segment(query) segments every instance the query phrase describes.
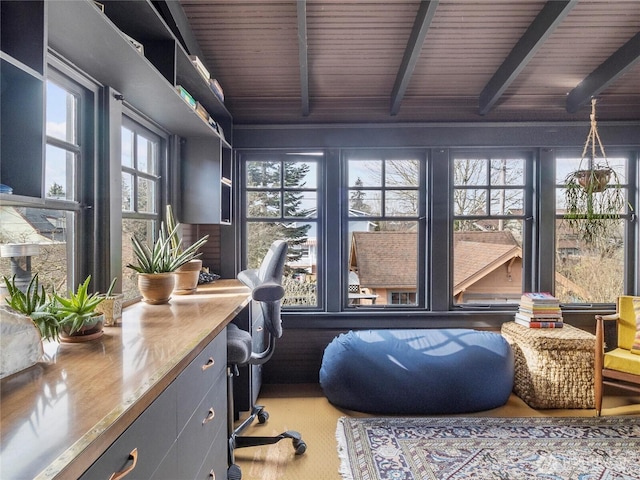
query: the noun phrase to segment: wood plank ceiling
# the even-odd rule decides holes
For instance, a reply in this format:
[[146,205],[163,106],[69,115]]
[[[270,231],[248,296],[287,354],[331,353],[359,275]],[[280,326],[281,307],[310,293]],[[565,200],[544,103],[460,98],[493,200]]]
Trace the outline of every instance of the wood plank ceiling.
[[328,0],[251,1],[243,0],[180,0],[189,28],[180,29],[188,50],[201,56],[214,77],[218,79],[224,89],[227,105],[237,124],[353,123],[388,122],[551,121],[588,120],[590,97],[598,98],[598,120],[640,120],[640,2],[636,0],[617,1],[447,0],[434,1]]

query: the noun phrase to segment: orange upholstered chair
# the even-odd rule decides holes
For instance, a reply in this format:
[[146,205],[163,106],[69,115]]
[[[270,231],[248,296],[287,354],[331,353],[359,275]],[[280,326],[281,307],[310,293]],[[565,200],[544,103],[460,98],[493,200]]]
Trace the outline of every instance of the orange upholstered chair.
[[[640,354],[631,352],[636,337],[637,319],[640,314],[640,297],[626,296],[620,296],[618,300],[615,314],[603,316],[596,314],[596,340],[595,363],[595,398],[596,416],[601,414],[603,390],[603,384],[616,386],[625,389],[640,392]],[[604,322],[616,321],[616,335],[617,345],[605,345],[605,327]]]

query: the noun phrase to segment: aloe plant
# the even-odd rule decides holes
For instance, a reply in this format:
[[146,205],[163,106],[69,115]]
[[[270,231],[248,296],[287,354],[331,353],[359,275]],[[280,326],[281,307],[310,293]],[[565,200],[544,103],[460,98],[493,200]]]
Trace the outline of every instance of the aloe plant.
[[38,328],[43,339],[48,340],[55,340],[59,338],[60,325],[57,318],[50,312],[48,298],[44,286],[39,285],[38,275],[36,273],[31,280],[25,292],[21,291],[15,284],[15,275],[10,279],[4,275],[3,278],[9,295],[5,299],[10,308],[25,315],[30,317],[34,324]]
[[[91,278],[90,274],[81,285],[79,285],[76,292],[70,291],[67,297],[63,297],[57,294],[52,294],[53,304],[50,306],[50,310],[57,319],[61,327],[68,328],[69,333],[72,334],[78,331],[84,326],[92,322],[92,317],[96,316],[96,308],[100,303],[104,301],[104,296],[97,293],[88,293],[88,288]],[[115,282],[111,282],[113,287]]]
[[[136,237],[132,237],[133,251],[138,264],[136,265],[130,263],[126,266],[132,269],[139,273],[163,273],[172,272],[189,261],[201,255],[202,254],[197,252],[200,247],[205,244],[208,239],[208,235],[200,239],[191,245],[183,249],[182,242],[178,235],[178,231],[180,224],[174,224],[169,232],[163,221],[160,227],[158,237],[153,246],[153,248],[141,241]],[[175,246],[171,243],[173,239]]]

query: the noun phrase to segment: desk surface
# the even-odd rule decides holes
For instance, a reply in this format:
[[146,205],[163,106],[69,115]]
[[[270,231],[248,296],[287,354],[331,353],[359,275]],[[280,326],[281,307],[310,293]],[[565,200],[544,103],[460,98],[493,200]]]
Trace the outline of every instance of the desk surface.
[[151,305],[137,303],[125,309],[119,327],[106,327],[103,337],[89,342],[69,344],[45,341],[45,360],[23,371],[3,379],[0,385],[0,478],[78,478],[153,401],[197,355],[249,302],[249,290],[235,280],[219,280],[212,284],[199,286],[197,293],[192,295],[174,295],[168,305]]

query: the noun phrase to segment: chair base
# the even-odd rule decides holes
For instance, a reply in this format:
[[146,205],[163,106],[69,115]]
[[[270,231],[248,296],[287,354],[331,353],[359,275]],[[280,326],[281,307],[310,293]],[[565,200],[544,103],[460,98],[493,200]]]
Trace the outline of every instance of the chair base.
[[250,414],[241,424],[234,428],[232,419],[233,417],[233,378],[235,369],[233,367],[228,369],[228,373],[229,431],[228,447],[229,466],[227,472],[227,480],[241,480],[242,476],[241,470],[239,466],[235,464],[234,453],[235,449],[264,445],[274,444],[284,439],[290,438],[296,455],[300,455],[306,452],[307,444],[303,441],[300,433],[296,431],[287,431],[275,436],[242,436],[241,433],[257,419],[259,424],[263,424],[268,420],[269,416],[268,412],[263,409],[266,407],[259,405],[254,405]]

